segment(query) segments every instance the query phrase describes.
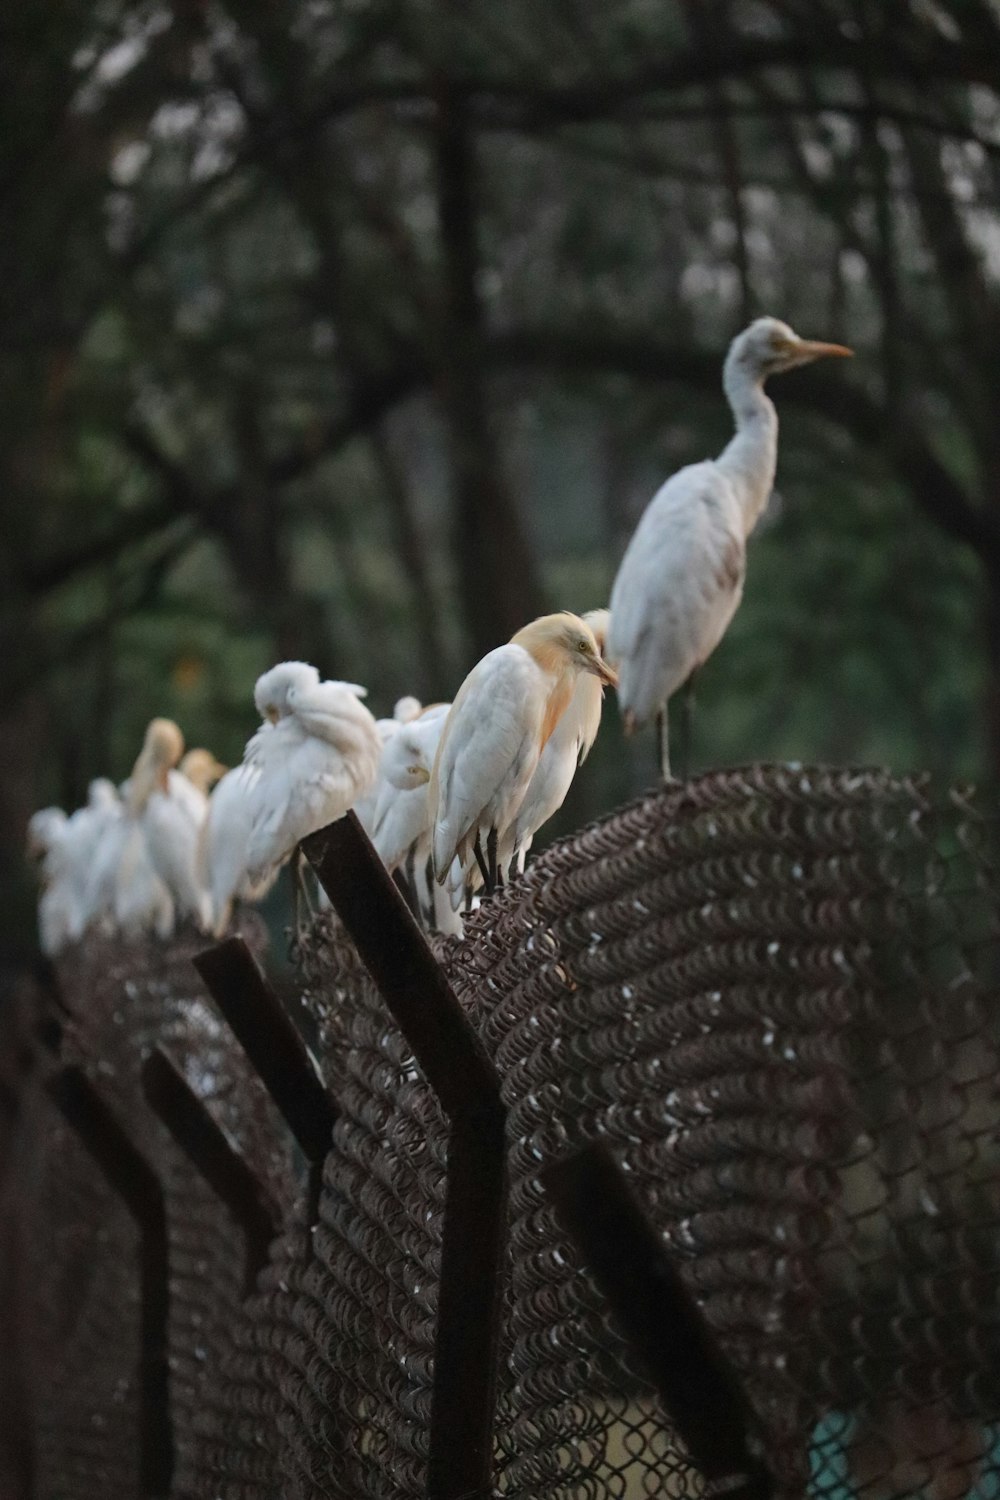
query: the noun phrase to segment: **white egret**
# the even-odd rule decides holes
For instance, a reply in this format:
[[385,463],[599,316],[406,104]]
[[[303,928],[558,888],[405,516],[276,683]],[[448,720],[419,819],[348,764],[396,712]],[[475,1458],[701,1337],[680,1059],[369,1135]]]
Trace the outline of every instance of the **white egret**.
[[255,706],[263,722],[246,746],[242,764],[222,775],[209,799],[207,812],[200,834],[196,868],[200,883],[208,890],[211,928],[215,937],[222,937],[229,925],[235,900],[260,901],[272,887],[281,869],[281,860],[252,879],[247,870],[247,854],[254,813],[253,794],[261,775],[261,761],[267,761],[265,739],[289,713],[288,696],[293,688],[313,688],[321,681],[317,668],[300,660],[277,663],[257,678],[253,693]]
[[365,690],[351,684],[324,680],[313,687],[290,688],[287,697],[287,712],[269,732],[258,732],[248,748],[247,761],[260,772],[249,791],[250,828],[246,851],[246,874],[255,885],[292,854],[301,839],[345,814],[375,781],[381,747],[374,718],[357,696]]
[[105,850],[119,848],[118,831],[124,819],[124,808],[113,782],[106,778],[97,778],[89,783],[87,803],[70,817],[66,831],[66,843],[70,877],[76,891],[84,928],[88,928],[110,909],[110,900],[104,911],[98,910],[92,897],[94,869],[105,856]]
[[[176,773],[185,778],[206,800],[210,791],[227,772],[228,768],[220,763],[212,753],[206,749],[198,747],[186,751],[180,762]],[[168,780],[173,781],[173,775]]]
[[[245,759],[243,763],[227,772],[217,784],[209,799],[208,810],[199,841],[197,870],[200,882],[208,889],[212,932],[218,938],[223,937],[230,923],[234,900],[259,901],[268,893],[278,876],[281,864],[276,865],[255,882],[250,880],[246,870],[247,848],[251,826],[251,795],[262,772],[253,759]],[[248,757],[259,736],[273,732],[273,725],[268,720],[255,734],[247,748]]]
[[[578,766],[585,760],[596,738],[600,724],[604,686],[602,680],[591,673],[582,673],[577,678],[571,699],[545,745],[523,801],[519,808],[509,836],[509,855],[516,860],[518,870],[523,871],[525,859],[536,832],[563,804]],[[586,613],[582,617],[592,630],[601,656],[605,652],[610,611],[600,609]]]
[[114,922],[127,939],[151,932],[166,940],[173,931],[178,902],[183,911],[202,919],[201,893],[193,871],[193,840],[186,835],[190,820],[169,797],[169,774],[184,752],[184,737],[171,718],[154,718],[148,724],[141,750],[129,778],[121,852],[115,869]]
[[579,673],[588,671],[606,683],[615,683],[615,674],[601,656],[591,628],[578,616],[565,612],[541,617],[517,632],[507,644],[488,653],[466,677],[447,715],[430,783],[429,796],[433,828],[432,849],[435,877],[440,885],[446,882],[456,854],[465,869],[475,857],[489,893],[497,882],[498,850],[503,847],[545,746],[571,700]]
[[84,904],[89,925],[98,925],[112,933],[117,926],[115,913],[118,872],[128,835],[132,825],[125,812],[130,785],[126,781],[121,788],[121,796],[109,782],[111,797],[104,794],[106,801],[99,829],[84,877]]
[[[383,749],[403,725],[417,718],[423,711],[419,700],[411,696],[404,696],[395,703],[392,717],[376,719],[376,729],[380,744]],[[356,800],[353,810],[370,838],[373,834],[376,808],[383,784],[380,764],[375,779],[368,791]]]
[[148,858],[154,872],[167,887],[178,916],[191,918],[204,931],[209,925],[208,896],[197,875],[197,851],[200,829],[207,811],[207,798],[189,779],[176,770],[185,746],[179,727],[169,719],[153,719],[147,729],[144,746],[131,775],[128,805],[145,841]]
[[66,858],[67,831],[69,820],[62,808],[48,807],[34,813],[28,823],[26,849],[28,856],[38,862],[41,887],[38,906],[39,943],[47,957],[54,957],[71,942],[79,938],[83,930],[83,919],[79,909]]
[[732,341],[724,364],[723,387],[735,419],[736,433],[719,458],[687,466],[668,479],[648,505],[629,544],[616,577],[610,600],[611,622],[606,654],[620,672],[618,692],[627,735],[658,715],[662,772],[670,779],[667,702],[715,650],[740,603],[745,575],[746,543],[769,497],[775,476],[778,426],[776,410],[762,387],[768,377],[822,357],[851,355],[845,346],[801,339],[783,322],[767,316],[756,320]]
[[396,702],[393,709],[393,720],[400,724],[406,724],[418,718],[424,710],[420,700],[411,695],[405,695]]
[[122,815],[122,808],[113,783],[100,777],[89,784],[87,803],[67,818],[61,809],[43,809],[30,820],[28,834],[28,853],[40,857],[43,890],[39,905],[40,932],[43,950],[52,956],[68,943],[80,940],[97,915],[91,896],[92,870],[108,839],[112,838]]
[[453,870],[459,898],[453,903],[449,893],[438,891],[430,864],[430,842],[431,822],[428,787],[436,753],[450,704],[436,704],[399,729],[383,748],[372,832],[372,843],[390,871],[404,870],[418,914],[438,931],[461,932],[461,924],[454,912],[465,888],[460,865]]
[[298,661],[285,661],[271,667],[257,678],[254,689],[254,704],[262,720],[275,723],[287,713],[287,700],[289,691],[295,687],[313,687],[321,680],[317,669],[310,664]]

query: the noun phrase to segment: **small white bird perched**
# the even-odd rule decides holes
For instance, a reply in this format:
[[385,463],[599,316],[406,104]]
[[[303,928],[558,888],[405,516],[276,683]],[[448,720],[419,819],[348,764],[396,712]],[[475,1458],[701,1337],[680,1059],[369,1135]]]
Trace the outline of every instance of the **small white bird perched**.
[[393,720],[400,724],[407,724],[418,718],[424,711],[421,701],[412,695],[405,695],[395,702],[393,710]]
[[62,808],[48,807],[34,813],[28,823],[26,849],[28,856],[39,863],[41,890],[38,907],[39,943],[47,957],[54,957],[71,942],[82,936],[84,921],[69,872],[66,854],[68,819]]
[[315,686],[321,679],[317,669],[310,664],[298,661],[287,661],[276,664],[258,677],[254,687],[254,703],[261,720],[274,724],[288,713],[288,694],[295,687],[306,688]]
[[302,838],[344,815],[375,781],[381,747],[375,721],[358,696],[366,690],[350,684],[325,680],[311,687],[291,687],[287,693],[286,714],[269,732],[258,732],[248,747],[247,760],[260,772],[249,793],[251,826],[246,850],[246,874],[256,884],[292,853]]
[[[179,764],[176,775],[183,777],[207,801],[210,790],[227,772],[228,768],[220,763],[212,753],[204,748],[197,747],[186,751]],[[192,802],[192,807],[198,805]],[[173,775],[169,779],[173,782]]]
[[[402,726],[416,719],[423,711],[420,701],[412,696],[404,696],[395,703],[392,717],[376,719],[376,729],[383,751]],[[374,830],[377,804],[384,784],[380,765],[374,781],[368,791],[355,801],[353,811],[371,838]]]
[[43,950],[52,957],[69,943],[80,940],[96,916],[91,896],[91,878],[95,862],[102,857],[105,844],[114,837],[122,816],[122,807],[113,783],[100,777],[89,784],[87,803],[67,818],[61,809],[49,808],[33,815],[28,828],[28,854],[41,858],[42,892],[39,903],[40,939]]
[[288,694],[295,688],[311,689],[320,683],[319,671],[309,663],[289,661],[276,664],[258,677],[254,687],[254,704],[263,722],[247,744],[242,763],[222,776],[209,799],[207,813],[201,829],[196,866],[200,883],[208,890],[212,934],[221,939],[229,925],[235,900],[259,901],[269,892],[281,870],[280,860],[253,881],[247,871],[248,848],[254,816],[253,794],[261,775],[261,761],[266,759],[266,738],[289,713]]
[[[564,802],[578,766],[582,765],[594,743],[600,726],[604,685],[601,679],[590,673],[582,673],[577,678],[571,700],[548,739],[515,820],[509,838],[510,847],[509,857],[517,860],[517,870],[523,871],[526,856],[538,829],[554,815]],[[582,617],[593,632],[599,653],[604,656],[610,615],[607,609],[589,611]]]
[[[251,794],[260,776],[260,766],[246,760],[228,772],[217,784],[208,801],[208,809],[199,840],[197,863],[198,879],[209,891],[211,931],[216,938],[223,937],[229,925],[235,900],[256,901],[263,899],[275,882],[281,867],[277,865],[256,883],[250,881],[246,868],[247,847],[251,826]],[[268,720],[256,733],[250,745],[261,735],[273,733],[273,725]]]
[[723,387],[735,419],[736,434],[718,459],[687,466],[668,479],[648,505],[629,544],[615,580],[610,600],[611,622],[606,653],[619,670],[619,696],[627,735],[659,716],[662,775],[670,779],[667,702],[717,647],[740,602],[745,575],[746,543],[769,497],[775,477],[778,423],[775,408],[762,387],[768,377],[825,356],[848,356],[853,352],[842,345],[803,340],[783,322],[769,317],[757,319],[732,342],[724,364]]
[[[183,736],[174,721],[157,717],[148,724],[143,745],[130,774],[126,799],[126,816],[120,836],[120,854],[115,868],[113,913],[115,922],[124,936],[131,938],[152,931],[163,940],[173,933],[178,908],[200,921],[204,914],[204,898],[194,875],[194,851],[197,837],[188,814],[169,792],[169,776],[183,754]],[[188,784],[188,790],[196,796],[195,789]]]
[[372,835],[373,845],[390,872],[403,868],[418,914],[432,930],[461,933],[461,922],[456,913],[464,887],[460,865],[454,865],[457,902],[438,889],[429,865],[431,821],[427,787],[450,704],[436,704],[402,727],[383,747]]
[[435,878],[443,885],[456,854],[465,869],[475,857],[489,894],[497,884],[498,856],[527,791],[542,751],[571,700],[579,673],[588,671],[605,683],[615,683],[615,674],[601,656],[592,629],[579,617],[567,612],[541,617],[516,633],[509,643],[488,653],[466,677],[447,716],[431,779],[429,794],[433,830],[432,847]]
[[[373,821],[373,844],[390,871],[403,862],[408,852],[428,837],[431,824],[428,796],[428,785],[438,746],[450,705],[440,703],[410,722],[402,725],[383,747],[380,763],[377,801]],[[429,844],[422,852],[426,858],[429,852]]]

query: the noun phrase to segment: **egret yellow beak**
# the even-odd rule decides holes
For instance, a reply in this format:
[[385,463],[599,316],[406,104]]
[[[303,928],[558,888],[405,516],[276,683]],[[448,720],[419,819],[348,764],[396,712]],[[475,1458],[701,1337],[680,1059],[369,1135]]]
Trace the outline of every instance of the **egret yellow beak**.
[[280,716],[277,709],[273,706],[268,706],[265,712],[266,719],[273,725],[278,722]]
[[586,669],[596,675],[603,684],[614,687],[618,686],[618,674],[602,657],[595,657],[588,662]]
[[807,340],[800,340],[794,350],[796,357],[799,361],[809,361],[826,357],[837,357],[842,358],[853,357],[854,351],[850,348],[841,344]]
[[426,767],[419,765],[412,765],[407,768],[408,773],[415,781],[418,785],[428,783],[430,779],[430,774]]

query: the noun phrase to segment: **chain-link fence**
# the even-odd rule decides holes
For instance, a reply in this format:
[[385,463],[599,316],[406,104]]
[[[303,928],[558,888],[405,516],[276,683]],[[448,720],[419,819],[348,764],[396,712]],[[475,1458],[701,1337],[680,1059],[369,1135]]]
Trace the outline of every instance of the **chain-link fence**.
[[[494,1343],[461,1337],[490,1311],[474,1283],[497,1266],[496,1421],[486,1467],[495,1494],[534,1500],[700,1494],[705,1487],[660,1397],[553,1208],[546,1171],[593,1141],[609,1148],[748,1396],[751,1440],[782,1494],[988,1500],[1000,1494],[1000,1119],[996,822],[963,793],[873,773],[767,767],[712,775],[652,795],[539,856],[522,880],[469,917],[464,938],[433,946],[498,1090],[501,1115],[461,1102],[461,1059],[443,1032],[431,1068],[418,1014],[374,987],[336,915],[320,916],[298,944],[299,980],[334,1123],[317,1184],[281,1113],[207,998],[189,961],[197,941],[164,949],[85,949],[59,975],[68,1010],[60,1046],[34,1040],[36,1063],[6,1140],[3,1296],[18,1305],[16,1348],[37,1496],[392,1497],[450,1493],[447,1479],[490,1390],[475,1365],[493,1363]],[[116,1178],[64,1086],[78,1074],[138,1153],[162,1188],[168,1301],[162,1312],[169,1406],[168,1461],[150,1465],[151,1383],[139,1355],[152,1327],[143,1299],[155,1281],[156,1214]],[[222,1166],[150,1102],[149,1055],[164,1052],[239,1160]],[[243,1163],[277,1225],[265,1268],[247,1288],[249,1229],[223,1179]],[[374,961],[413,986],[372,901]],[[503,1119],[501,1187],[491,1174],[494,1119]],[[469,1423],[454,1371],[468,1375]]]

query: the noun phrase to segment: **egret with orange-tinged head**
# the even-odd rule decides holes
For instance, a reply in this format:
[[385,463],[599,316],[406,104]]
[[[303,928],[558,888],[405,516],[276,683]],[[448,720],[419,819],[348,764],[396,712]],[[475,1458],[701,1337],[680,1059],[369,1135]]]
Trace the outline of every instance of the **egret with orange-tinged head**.
[[[604,685],[603,680],[591,673],[582,673],[577,678],[570,702],[549,737],[514,822],[510,838],[511,848],[503,854],[516,859],[518,870],[523,870],[525,858],[537,831],[563,804],[578,766],[585,760],[596,738],[600,725]],[[582,617],[592,630],[600,653],[604,655],[610,615],[607,609],[589,611]]]
[[[196,859],[199,834],[207,812],[208,798],[193,777],[179,769],[185,762],[197,777],[201,773],[209,782],[217,764],[207,751],[199,749],[183,754],[183,737],[177,725],[169,720],[154,720],[147,731],[147,743],[140,761],[149,753],[154,785],[146,796],[140,820],[153,868],[169,890],[179,916],[192,918],[203,931],[208,925],[207,895],[197,876]],[[138,776],[133,770],[132,783],[142,788],[145,772]]]
[[604,683],[615,683],[615,674],[602,657],[591,628],[579,616],[566,612],[541,617],[517,632],[507,644],[488,653],[466,677],[447,716],[430,782],[429,803],[433,826],[432,849],[435,878],[444,884],[456,854],[465,869],[475,857],[489,893],[497,883],[498,855],[524,799],[541,754],[571,700],[580,673],[588,672]]
[[198,747],[187,751],[183,756],[178,767],[178,772],[185,779],[206,799],[212,787],[227,773],[228,767],[220,763],[209,750]]
[[119,931],[125,938],[136,938],[152,930],[161,940],[169,937],[175,928],[176,904],[170,886],[154,860],[147,833],[146,812],[155,793],[167,793],[170,773],[180,760],[184,747],[183,737],[177,725],[170,720],[159,718],[151,721],[147,728],[142,748],[130,774],[125,805],[126,816],[122,821],[114,857],[113,918]]
[[747,541],[771,493],[776,469],[778,423],[775,408],[763,389],[766,378],[820,358],[849,356],[852,351],[841,345],[804,340],[777,318],[759,318],[732,341],[724,366],[723,387],[735,419],[736,433],[718,459],[686,466],[664,484],[647,507],[625,553],[612,589],[608,656],[619,671],[619,697],[627,734],[658,717],[662,774],[670,780],[667,703],[717,647],[739,604],[744,584]]

